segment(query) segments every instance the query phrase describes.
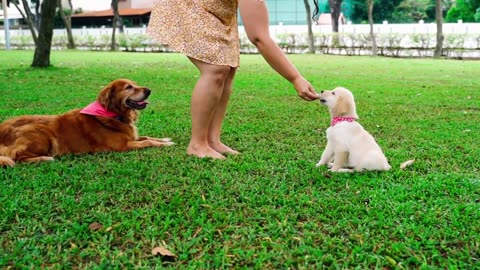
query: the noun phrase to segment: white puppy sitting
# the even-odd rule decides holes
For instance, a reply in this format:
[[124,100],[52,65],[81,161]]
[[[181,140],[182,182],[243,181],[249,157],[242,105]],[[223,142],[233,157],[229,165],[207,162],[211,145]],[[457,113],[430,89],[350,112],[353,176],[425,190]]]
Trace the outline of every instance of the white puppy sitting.
[[331,115],[331,126],[326,130],[327,138],[327,145],[320,160],[315,166],[328,165],[333,172],[348,172],[368,170],[372,170],[385,171],[391,168],[387,160],[380,147],[372,136],[356,121],[358,117],[354,100],[352,93],[348,90],[339,86],[332,91],[322,91],[320,95],[320,103],[328,107]]

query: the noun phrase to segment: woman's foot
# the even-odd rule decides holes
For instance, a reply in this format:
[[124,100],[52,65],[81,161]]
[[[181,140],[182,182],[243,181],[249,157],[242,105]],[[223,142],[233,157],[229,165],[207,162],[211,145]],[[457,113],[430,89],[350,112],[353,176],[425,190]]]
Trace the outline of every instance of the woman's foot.
[[206,146],[194,147],[196,146],[189,145],[187,152],[188,155],[192,155],[201,158],[206,158],[221,159],[225,159],[225,156],[224,156],[220,153],[216,151],[208,145]]
[[212,148],[217,152],[223,154],[236,155],[241,153],[231,148],[220,142],[217,143],[210,143],[211,148]]

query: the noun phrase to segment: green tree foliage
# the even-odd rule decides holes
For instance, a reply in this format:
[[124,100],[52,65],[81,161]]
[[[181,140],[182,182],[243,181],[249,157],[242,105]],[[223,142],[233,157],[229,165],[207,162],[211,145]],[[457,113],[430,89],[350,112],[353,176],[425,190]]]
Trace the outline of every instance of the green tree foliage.
[[[353,15],[353,4],[356,0],[342,0],[341,3],[341,13],[349,20],[351,20]],[[321,13],[329,13],[331,12],[329,2],[328,0],[317,0],[319,12],[316,16],[317,18],[319,17]]]
[[448,10],[446,18],[446,22],[455,22],[461,20],[464,22],[471,22],[480,21],[480,0],[457,0],[455,4]]
[[475,15],[474,13],[474,18],[476,22],[480,22],[480,6],[476,11]]
[[328,13],[330,12],[329,3],[328,5],[328,0],[318,0],[318,3],[319,13]]
[[397,23],[415,23],[428,17],[426,12],[430,4],[430,0],[403,0],[395,9],[392,15],[392,22]]
[[[427,16],[424,20],[427,22],[433,22],[435,21],[436,13],[435,7],[436,5],[436,0],[430,0],[430,4],[426,11],[427,15]],[[450,9],[455,1],[456,0],[442,0],[442,11],[443,17],[444,19],[446,15],[448,10]]]
[[[385,20],[390,21],[392,20],[392,16],[393,12],[398,5],[403,1],[401,0],[374,0],[374,6],[373,19],[375,23],[380,23]],[[365,0],[353,0],[352,3],[353,7],[352,16],[352,21],[355,23],[368,23],[368,15],[367,6]]]
[[[436,5],[435,0],[374,0],[374,11],[373,18],[375,23],[380,23],[385,20],[394,23],[418,22],[421,18],[426,22],[435,22],[435,7]],[[351,19],[354,23],[367,23],[368,20],[366,4],[365,0],[352,0],[352,10],[353,8]],[[450,9],[454,7],[454,2],[463,2],[460,0],[442,0],[443,6],[443,13],[445,17]],[[477,4],[476,8],[480,8],[478,5],[479,0],[463,0],[465,2],[474,3],[470,5],[474,7],[476,2]],[[474,15],[476,9],[472,8]],[[480,10],[478,16],[480,18]]]

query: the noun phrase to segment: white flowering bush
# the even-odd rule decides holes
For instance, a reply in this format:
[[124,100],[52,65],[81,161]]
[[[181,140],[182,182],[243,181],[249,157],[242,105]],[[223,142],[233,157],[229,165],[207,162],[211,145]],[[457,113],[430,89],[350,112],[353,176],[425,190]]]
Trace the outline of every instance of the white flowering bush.
[[[413,33],[409,34],[393,33],[381,33],[375,35],[379,55],[396,57],[405,56],[427,57],[432,55],[436,44],[436,34],[428,33]],[[314,44],[316,53],[351,55],[367,55],[371,54],[372,39],[369,33],[352,33],[348,32],[336,33],[318,33],[314,34]],[[445,34],[443,56],[461,58],[468,52],[472,55],[480,55],[480,34]],[[171,51],[165,44],[161,44],[151,39],[145,34],[131,34],[119,33],[116,40],[118,49],[122,51],[138,51],[167,52]],[[277,35],[274,39],[282,50],[287,53],[303,53],[308,51],[308,33],[283,33]],[[78,49],[87,50],[110,50],[111,44],[111,34],[89,35],[74,35],[74,39]],[[15,49],[31,49],[35,47],[32,37],[28,35],[16,35],[11,37],[11,46]],[[240,33],[239,45],[241,53],[258,53],[257,49],[248,39],[246,33]],[[66,49],[68,42],[67,35],[54,35],[52,42],[52,49]],[[5,47],[5,41],[3,36],[0,40],[0,46]]]
[[35,45],[32,36],[28,35],[15,35],[17,36],[12,36],[10,39],[10,43],[11,47],[22,50],[23,49],[30,49],[35,47]]
[[466,39],[466,35],[464,34],[446,34],[444,40],[444,51],[447,56],[452,57],[458,58],[462,58],[465,51],[464,46]]
[[383,34],[377,35],[378,39],[378,48],[380,49],[381,55],[392,56],[397,57],[399,56],[402,49],[401,44],[402,40],[406,37],[404,35],[397,33],[390,33],[386,34]]

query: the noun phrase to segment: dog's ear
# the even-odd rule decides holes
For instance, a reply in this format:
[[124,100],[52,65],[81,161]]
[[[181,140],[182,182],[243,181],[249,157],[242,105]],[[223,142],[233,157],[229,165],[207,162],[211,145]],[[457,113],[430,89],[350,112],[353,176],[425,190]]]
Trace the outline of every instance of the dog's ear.
[[352,109],[352,116],[356,118],[354,119],[359,119],[359,115],[358,117],[356,110],[356,106],[354,102]]
[[103,107],[109,111],[113,111],[114,103],[113,105],[111,101],[114,95],[115,87],[113,84],[111,84],[102,89],[102,90],[99,95],[97,99],[97,100]]
[[350,110],[348,114],[350,115],[348,116],[352,116],[356,119],[360,119],[359,118],[356,111],[356,104],[353,96],[352,94],[350,99],[349,97],[349,101],[350,105],[349,106]]
[[333,116],[345,116],[348,114],[349,110],[349,102],[342,96],[344,95],[338,95],[335,104],[332,109],[332,112]]
[[354,100],[344,96],[345,95],[338,95],[335,105],[332,109],[332,112],[333,116],[352,116],[358,119],[358,114],[357,116]]

